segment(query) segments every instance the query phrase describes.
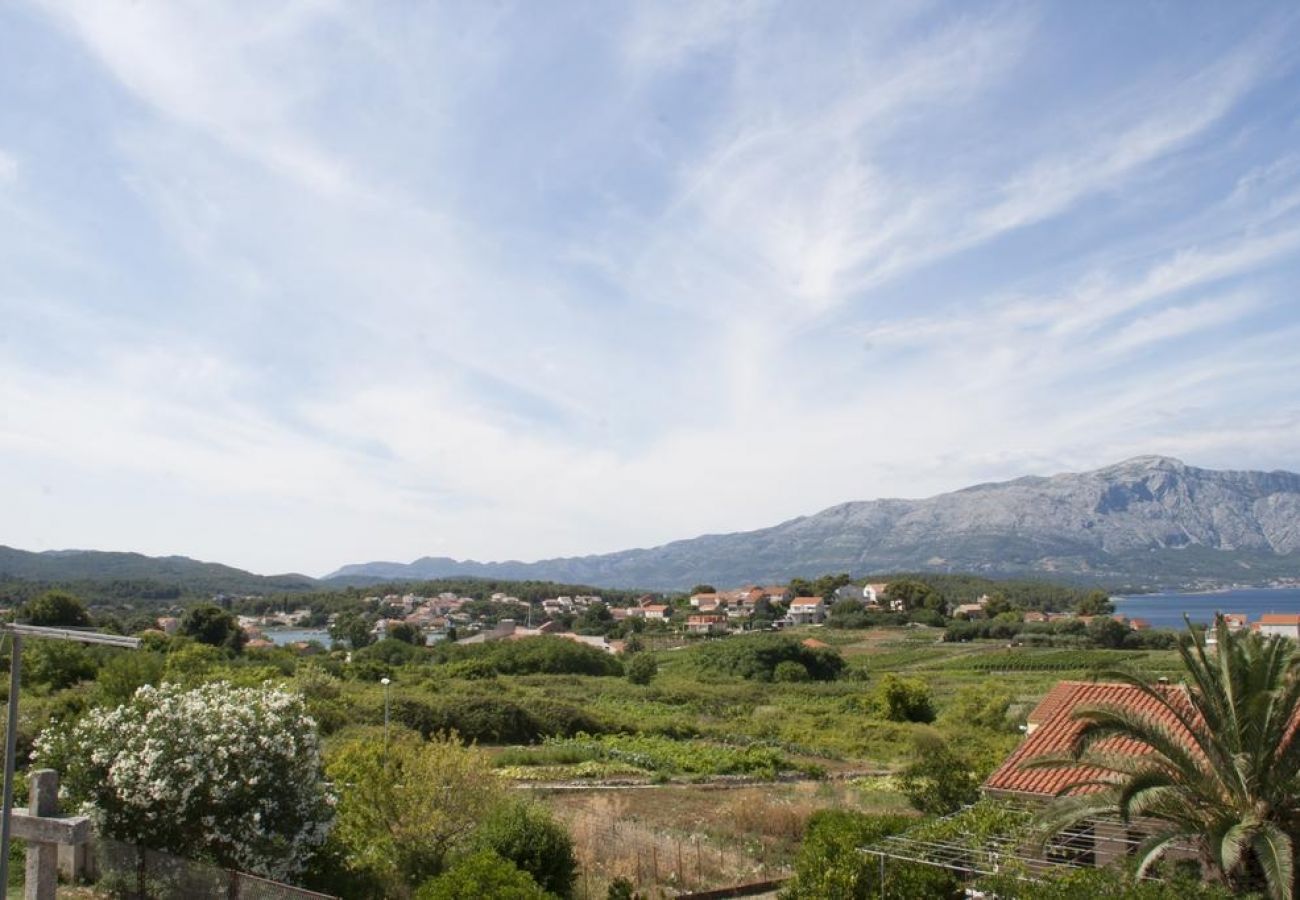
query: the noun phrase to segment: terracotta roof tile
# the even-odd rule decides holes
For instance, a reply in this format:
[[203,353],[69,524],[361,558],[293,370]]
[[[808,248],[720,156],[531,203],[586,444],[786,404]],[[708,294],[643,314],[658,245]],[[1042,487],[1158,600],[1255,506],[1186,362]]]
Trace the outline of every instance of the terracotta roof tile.
[[[1177,720],[1155,700],[1129,685],[1115,683],[1061,682],[1045,697],[1030,715],[1029,721],[1038,725],[983,785],[985,790],[1052,797],[1074,782],[1104,777],[1105,773],[1096,767],[1078,765],[1049,768],[1023,768],[1024,763],[1042,756],[1068,755],[1085,724],[1073,715],[1079,707],[1116,706],[1131,709],[1155,718],[1176,732],[1182,730]],[[1110,753],[1143,754],[1151,752],[1147,746],[1132,739],[1110,738],[1095,744],[1097,750]],[[1182,687],[1164,688],[1175,696],[1184,696]],[[1075,794],[1101,789],[1097,787],[1076,789]]]

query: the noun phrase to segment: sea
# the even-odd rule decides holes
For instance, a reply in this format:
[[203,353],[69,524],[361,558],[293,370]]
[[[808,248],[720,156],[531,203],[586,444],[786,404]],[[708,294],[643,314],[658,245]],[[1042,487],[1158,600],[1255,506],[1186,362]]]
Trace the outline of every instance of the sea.
[[301,641],[316,641],[328,648],[332,642],[327,630],[323,629],[275,628],[267,628],[262,631],[266,638],[278,645],[282,646]]
[[1183,628],[1185,614],[1192,623],[1211,623],[1216,612],[1245,614],[1252,623],[1267,613],[1300,613],[1300,588],[1244,588],[1205,593],[1162,593],[1113,598],[1117,612],[1129,618],[1144,619],[1156,628]]

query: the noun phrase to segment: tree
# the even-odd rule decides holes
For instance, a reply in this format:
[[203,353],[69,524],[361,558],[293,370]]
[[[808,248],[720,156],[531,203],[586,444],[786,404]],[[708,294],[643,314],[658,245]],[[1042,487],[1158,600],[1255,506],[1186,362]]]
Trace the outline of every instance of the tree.
[[913,760],[903,772],[901,780],[902,792],[917,810],[932,815],[946,815],[978,800],[980,781],[970,761],[937,735],[920,733],[914,740]]
[[61,771],[62,785],[73,801],[90,804],[101,834],[113,839],[282,879],[298,873],[325,838],[331,815],[328,792],[321,776],[316,728],[298,696],[276,689],[236,688],[220,681],[187,691],[174,684],[140,688],[128,703],[111,710],[93,709],[71,726],[54,726],[36,738],[35,761]]
[[373,642],[375,638],[371,631],[371,625],[364,617],[357,613],[341,613],[329,628],[329,633],[332,639],[339,642],[345,642],[354,650],[363,648]]
[[603,602],[592,602],[575,621],[574,628],[578,633],[599,635],[607,632],[614,623],[612,614]]
[[1082,598],[1078,603],[1076,609],[1078,614],[1082,616],[1091,616],[1108,615],[1114,612],[1114,606],[1106,592],[1101,590],[1093,590]]
[[790,597],[798,597],[813,596],[813,587],[812,583],[802,578],[794,578],[789,581],[787,588]]
[[67,627],[78,627],[90,625],[90,618],[81,600],[74,595],[65,591],[51,590],[25,604],[22,608],[22,617],[29,624],[40,626]]
[[[1238,888],[1254,873],[1262,874],[1273,898],[1291,898],[1294,894],[1294,858],[1300,827],[1300,737],[1295,726],[1300,719],[1300,660],[1290,639],[1229,630],[1221,615],[1215,621],[1216,649],[1208,652],[1205,635],[1192,630],[1179,649],[1187,687],[1176,691],[1123,671],[1111,676],[1138,689],[1150,714],[1129,707],[1101,706],[1081,709],[1075,714],[1084,723],[1069,760],[1042,759],[1034,764],[1046,767],[1083,763],[1103,773],[1088,783],[1102,790],[1059,800],[1044,816],[1046,834],[1099,814],[1116,813],[1126,822],[1139,817],[1158,825],[1136,852],[1138,872],[1143,874],[1178,841],[1196,846],[1206,880]],[[1130,739],[1149,752],[1120,754],[1106,751],[1108,738]]]
[[423,637],[418,629],[413,625],[403,622],[388,627],[387,636],[390,639],[399,641],[413,645],[424,645]]
[[486,756],[473,747],[463,747],[454,735],[438,734],[428,741],[403,728],[391,732],[386,745],[381,731],[359,732],[332,751],[326,765],[326,775],[340,788],[335,825],[329,841],[347,869],[365,876],[380,885],[385,896],[401,896],[442,871],[452,851],[464,845],[479,822],[501,797],[503,792]]
[[1124,623],[1108,616],[1099,616],[1088,624],[1086,633],[1090,641],[1100,647],[1111,649],[1118,649],[1123,645],[1127,636],[1132,633],[1132,629]]
[[984,606],[985,615],[990,618],[994,618],[999,615],[1010,613],[1013,609],[1012,605],[1001,591],[996,591],[989,594]]
[[848,573],[833,574],[824,575],[815,580],[812,585],[812,596],[819,596],[825,599],[831,598],[839,588],[851,583],[851,579]]
[[34,684],[46,685],[55,690],[67,688],[81,681],[95,680],[99,666],[96,658],[88,648],[81,644],[59,641],[35,641],[25,650],[22,671],[24,681]]
[[884,596],[889,602],[900,601],[905,611],[924,609],[942,612],[946,607],[946,599],[929,585],[916,579],[900,579],[889,583]]
[[691,595],[702,594],[716,594],[717,590],[716,587],[710,584],[697,584],[691,589],[690,593]]
[[640,652],[634,655],[627,665],[627,678],[631,683],[641,685],[649,684],[657,674],[658,666],[654,656],[644,652]]
[[218,647],[224,647],[238,653],[243,647],[246,637],[235,616],[215,605],[207,604],[189,609],[182,618],[180,625],[181,633],[192,637],[198,642]]

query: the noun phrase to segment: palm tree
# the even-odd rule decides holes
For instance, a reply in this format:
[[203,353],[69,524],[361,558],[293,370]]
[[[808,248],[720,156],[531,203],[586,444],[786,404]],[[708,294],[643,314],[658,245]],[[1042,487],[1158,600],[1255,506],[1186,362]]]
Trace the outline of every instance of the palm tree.
[[1084,723],[1068,758],[1033,760],[1033,767],[1088,765],[1101,773],[1067,786],[1041,818],[1045,836],[1098,815],[1117,814],[1125,823],[1138,818],[1151,833],[1138,847],[1136,858],[1139,876],[1176,845],[1195,847],[1206,879],[1234,887],[1261,874],[1272,897],[1291,899],[1294,894],[1294,857],[1300,832],[1300,737],[1300,658],[1291,639],[1229,630],[1221,615],[1214,623],[1218,649],[1208,652],[1204,633],[1195,631],[1178,647],[1187,678],[1176,688],[1120,671],[1109,676],[1133,686],[1145,699],[1146,712],[1112,705],[1081,708],[1074,715]]

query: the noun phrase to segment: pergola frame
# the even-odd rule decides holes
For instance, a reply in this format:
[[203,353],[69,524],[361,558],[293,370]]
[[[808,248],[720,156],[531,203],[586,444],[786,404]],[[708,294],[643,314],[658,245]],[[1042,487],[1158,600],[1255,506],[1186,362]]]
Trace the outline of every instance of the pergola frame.
[[[1049,852],[1041,855],[1029,855],[1027,847],[1035,810],[1019,805],[1012,810],[1023,815],[1022,825],[1010,833],[991,836],[978,847],[956,840],[931,840],[908,836],[918,828],[930,826],[934,822],[926,822],[906,832],[885,837],[867,846],[859,848],[859,852],[879,859],[883,892],[885,866],[888,860],[913,863],[952,870],[971,877],[1002,874],[1010,864],[1025,870],[1019,877],[1032,881],[1036,872],[1040,874],[1050,870],[1094,868],[1094,863],[1083,858],[1105,849],[1122,851],[1125,856],[1141,845],[1143,839],[1130,836],[1131,824],[1110,816],[1096,816],[1054,833],[1049,845]],[[937,821],[951,821],[969,810],[968,806]],[[1194,852],[1193,846],[1176,843],[1170,849]],[[1079,845],[1086,840],[1090,846],[1086,849]]]

